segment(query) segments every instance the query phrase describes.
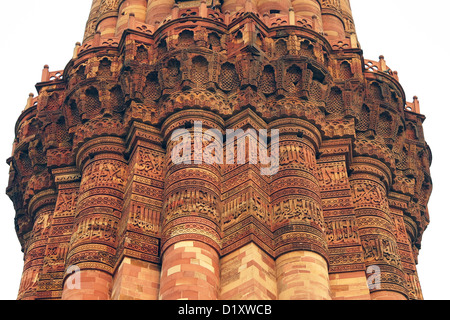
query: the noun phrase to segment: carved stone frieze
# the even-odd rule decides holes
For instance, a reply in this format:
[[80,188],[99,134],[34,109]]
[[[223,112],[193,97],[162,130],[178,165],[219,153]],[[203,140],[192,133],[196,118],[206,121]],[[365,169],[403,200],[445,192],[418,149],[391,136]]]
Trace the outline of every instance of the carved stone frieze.
[[[431,151],[424,139],[423,120],[417,98],[408,104],[396,73],[387,66],[383,56],[377,62],[363,58],[348,0],[296,0],[291,3],[268,1],[199,1],[93,0],[82,43],[78,43],[64,71],[50,71],[47,65],[36,88],[39,96],[30,95],[16,125],[12,156],[8,160],[9,172],[7,191],[16,211],[15,226],[24,255],[24,268],[18,299],[127,298],[166,298],[187,299],[204,297],[203,292],[212,292],[208,299],[248,297],[262,299],[261,287],[273,298],[306,297],[305,288],[325,288],[319,299],[356,297],[350,289],[353,285],[363,288],[357,298],[397,297],[407,299],[423,299],[415,266],[423,233],[430,221],[428,206],[433,184],[430,173]],[[78,274],[67,271],[79,267],[83,283],[95,288],[95,294],[68,289]],[[367,281],[373,268],[379,271],[380,287],[373,288]],[[220,269],[231,265],[237,272]],[[307,293],[312,298],[322,289]]]

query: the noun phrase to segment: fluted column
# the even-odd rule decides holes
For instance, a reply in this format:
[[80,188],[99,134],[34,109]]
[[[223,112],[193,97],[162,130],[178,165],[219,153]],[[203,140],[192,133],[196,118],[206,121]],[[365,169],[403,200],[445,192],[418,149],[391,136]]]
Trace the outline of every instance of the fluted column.
[[258,0],[224,0],[222,6],[222,12],[224,13],[228,12],[232,15],[244,8],[246,4],[246,2],[250,2],[251,3],[253,8],[257,8],[256,7]]
[[333,300],[370,300],[370,293],[367,286],[366,269],[363,258],[363,251],[360,241],[354,209],[350,184],[348,177],[348,164],[352,162],[352,139],[339,139],[335,138],[324,141],[320,149],[320,157],[317,163],[317,175],[320,183],[325,224],[329,253],[330,267],[329,265],[330,283]]
[[[207,148],[217,143],[216,153],[222,149],[222,142],[212,137],[209,129],[223,130],[223,120],[218,116],[210,112],[199,110],[183,110],[168,118],[162,126],[162,134],[167,144],[167,150],[165,166],[165,182],[162,236],[162,261],[160,299],[165,300],[181,299],[198,300],[218,300],[220,271],[219,266],[220,234],[219,223],[221,179],[219,165],[215,163],[208,164],[206,159],[202,157]],[[178,127],[184,129],[175,131]]]
[[398,251],[395,233],[395,226],[390,213],[387,194],[392,178],[389,168],[380,161],[375,159],[364,157],[354,158],[351,168],[350,182],[352,191],[358,228],[364,253],[364,260],[367,268],[368,282],[372,299],[405,300],[407,295],[405,277]]
[[350,4],[350,0],[340,0],[341,7],[342,11],[342,15],[344,23],[345,31],[350,37],[351,43],[351,47],[353,48],[357,48],[360,46],[359,44],[355,26],[352,10]]
[[149,0],[148,2],[146,18],[146,23],[156,26],[160,25],[163,21],[171,15],[172,9],[175,3],[175,0]]
[[73,228],[75,211],[78,198],[80,178],[81,176],[78,172],[77,168],[71,167],[65,167],[51,170],[55,179],[55,183],[57,187],[57,197],[56,204],[53,215],[46,248],[43,269],[43,273],[47,276],[40,281],[38,290],[41,297],[48,299],[60,299],[62,295],[62,286],[66,269],[66,260]]
[[147,0],[121,0],[119,7],[119,14],[116,29],[116,36],[120,36],[127,27],[130,14],[133,14],[137,22],[144,23],[146,18],[147,4]]
[[100,5],[102,1],[103,0],[93,0],[92,5],[89,16],[86,26],[85,31],[84,38],[83,42],[88,42],[86,41],[92,40],[95,34],[97,25],[98,18]]
[[30,215],[34,218],[33,228],[29,235],[29,239],[27,243],[24,262],[24,269],[18,295],[18,300],[32,300],[39,299],[39,287],[42,281],[43,269],[45,255],[45,251],[48,240],[49,234],[56,202],[57,194],[54,189],[48,189],[40,192],[33,196],[30,201],[28,210]]
[[417,263],[414,257],[413,249],[411,243],[410,237],[408,233],[409,221],[405,214],[411,201],[412,201],[410,195],[395,192],[391,190],[388,195],[389,199],[389,206],[393,222],[395,229],[396,239],[400,257],[402,262],[403,269],[407,283],[408,294],[408,298],[412,300],[424,300],[416,266]]
[[340,7],[343,13],[347,14],[351,16],[352,16],[352,12],[350,2],[350,0],[340,0]]
[[[125,149],[122,139],[113,137],[100,137],[86,142],[80,149],[77,156],[77,165],[82,173],[79,198],[76,210],[74,229],[71,241],[71,247],[68,255],[67,267],[77,267],[80,271],[66,278],[62,299],[74,300],[85,299],[106,300],[111,298],[112,282],[112,276],[114,271],[117,242],[117,231],[123,208],[123,196],[127,169],[127,165],[123,155]],[[70,287],[78,276],[79,288]]]
[[348,0],[340,0],[340,7],[342,11],[342,14],[344,18],[346,26],[346,31],[354,31],[353,18],[352,10],[351,8],[350,1]]
[[162,142],[158,129],[135,121],[130,129],[126,141],[129,166],[125,195],[124,207],[119,235],[119,240],[116,271],[114,275],[114,283],[112,299],[117,300],[127,299],[157,300],[159,295],[160,269],[160,228],[164,184],[163,167],[165,151],[161,146]]
[[322,21],[321,6],[318,0],[291,0],[291,5],[293,9],[296,16],[298,16],[309,19],[316,19],[317,23],[314,30],[319,32],[323,31],[323,25]]
[[345,38],[345,30],[344,23],[341,11],[341,5],[340,0],[321,0],[322,8],[322,12],[323,30],[326,35],[331,38],[338,38],[340,39]]
[[[266,235],[271,234],[271,226],[269,190],[270,175],[263,175],[265,169],[269,169],[264,158],[272,156],[270,146],[266,144],[266,138],[258,132],[265,132],[268,124],[252,111],[248,109],[226,120],[227,136],[224,145],[226,161],[222,167],[222,204],[221,219],[222,231],[221,286],[221,300],[272,300],[277,298],[277,288],[275,272],[275,261],[272,255],[268,254],[271,250],[271,238]],[[277,165],[276,160],[272,162],[275,170]]]
[[[283,0],[279,1],[271,0],[257,0],[256,8],[258,12],[262,15],[267,13],[268,14],[272,12],[276,12],[280,14],[284,15],[288,14],[290,6],[291,6],[291,1],[289,0]],[[275,10],[277,11],[272,11]]]
[[118,19],[119,11],[119,0],[102,0],[100,7],[98,11],[98,15],[97,26],[96,31],[101,33],[101,36],[105,38],[108,37],[114,37],[116,32],[116,27]]
[[316,156],[321,140],[319,130],[308,122],[300,119],[280,119],[273,122],[269,125],[271,129],[278,129],[280,134],[279,143],[279,157],[280,163],[279,172],[272,177],[271,188],[271,201],[273,209],[272,229],[274,230],[274,245],[275,249],[278,289],[278,299],[283,300],[290,299],[294,300],[311,299],[330,299],[330,291],[328,273],[328,253],[327,244],[324,232],[324,223],[319,184],[315,174]]

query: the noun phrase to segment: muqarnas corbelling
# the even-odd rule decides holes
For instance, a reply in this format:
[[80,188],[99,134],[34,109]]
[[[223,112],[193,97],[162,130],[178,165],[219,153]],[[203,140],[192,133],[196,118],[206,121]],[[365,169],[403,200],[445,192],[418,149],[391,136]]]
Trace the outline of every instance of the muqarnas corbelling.
[[[77,43],[73,56],[64,70],[52,72],[45,65],[36,98],[32,93],[17,123],[7,191],[16,209],[16,230],[25,256],[24,269],[18,299],[423,299],[416,267],[423,232],[429,223],[427,204],[433,187],[430,175],[431,151],[425,141],[418,97],[407,103],[397,72],[388,67],[383,56],[377,61],[364,59],[357,38],[349,1],[292,0],[158,1],[135,0],[113,1],[94,0],[86,27],[83,43]],[[255,133],[277,131],[279,139],[266,139],[265,146],[279,151],[279,165],[272,175],[261,175],[262,163],[249,161],[261,155],[246,151],[241,161],[190,162],[175,164],[170,156],[178,140],[171,139],[178,128],[195,137],[195,123],[202,123],[202,135],[208,137],[182,156],[194,161],[214,140],[207,134],[211,129],[225,137],[227,130],[243,130],[249,142],[259,141]],[[239,150],[234,141],[220,141],[224,158],[230,150]]]

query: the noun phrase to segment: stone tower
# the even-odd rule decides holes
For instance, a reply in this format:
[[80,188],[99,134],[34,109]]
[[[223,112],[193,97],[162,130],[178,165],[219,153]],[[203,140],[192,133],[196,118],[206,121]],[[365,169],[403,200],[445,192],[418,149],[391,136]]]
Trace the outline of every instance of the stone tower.
[[[35,96],[31,94],[17,123],[7,191],[16,209],[16,229],[24,254],[24,266],[18,299],[225,299],[423,299],[416,268],[422,235],[429,222],[427,206],[432,188],[430,174],[431,152],[424,139],[418,98],[408,103],[396,72],[388,67],[383,56],[377,61],[365,60],[356,35],[349,0],[93,0],[83,42],[77,44],[72,57],[63,71],[51,71],[45,66]],[[263,160],[262,144],[270,151],[266,159],[277,160],[277,169],[263,175]],[[237,135],[231,139],[226,133],[233,130]],[[204,161],[208,150],[213,161]]]

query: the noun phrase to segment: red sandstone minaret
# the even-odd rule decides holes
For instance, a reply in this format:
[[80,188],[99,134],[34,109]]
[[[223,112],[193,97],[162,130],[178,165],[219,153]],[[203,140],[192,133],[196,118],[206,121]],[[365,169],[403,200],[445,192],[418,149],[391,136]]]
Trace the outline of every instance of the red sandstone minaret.
[[[365,60],[357,39],[349,0],[178,0],[93,0],[83,42],[76,45],[74,55],[64,70],[53,72],[45,65],[37,96],[31,94],[17,124],[7,192],[16,207],[16,230],[24,252],[24,269],[18,299],[203,299],[207,300],[280,299],[422,299],[416,265],[422,235],[429,222],[427,206],[432,187],[430,175],[431,152],[424,139],[418,99],[408,103],[396,72],[388,68],[382,55],[378,61]],[[212,163],[202,161],[202,152],[218,140],[216,132],[226,137],[227,129],[248,132],[248,143],[259,141],[258,132],[279,132],[278,140],[272,135],[265,145],[279,151],[278,166],[273,175],[260,174],[263,164],[250,162],[261,153],[246,151],[243,162],[238,161],[235,141],[223,138],[223,157]],[[171,156],[185,136],[193,138],[192,153],[184,154],[186,163],[175,163]],[[223,161],[232,149],[232,164]]]

